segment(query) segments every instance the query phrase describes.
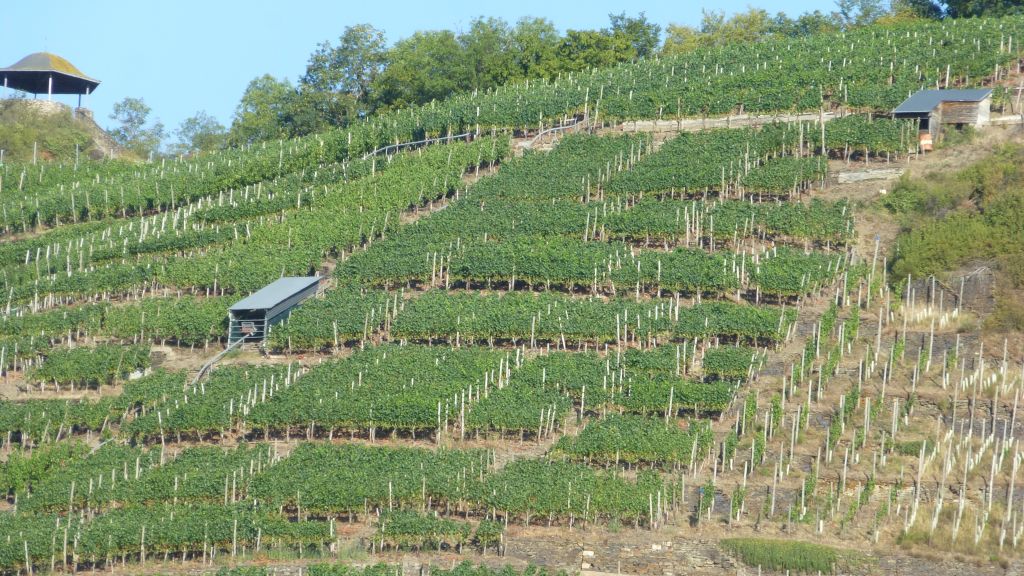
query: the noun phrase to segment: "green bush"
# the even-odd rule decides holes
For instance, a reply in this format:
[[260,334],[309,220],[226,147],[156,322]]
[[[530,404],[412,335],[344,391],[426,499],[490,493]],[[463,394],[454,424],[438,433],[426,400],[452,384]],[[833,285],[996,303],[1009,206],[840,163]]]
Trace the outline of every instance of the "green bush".
[[977,137],[977,132],[973,126],[967,125],[961,128],[957,128],[953,126],[947,126],[942,129],[942,137],[939,142],[937,148],[949,148],[972,142]]
[[453,547],[462,544],[468,540],[470,535],[470,528],[468,524],[435,516],[404,510],[395,510],[381,515],[378,528],[378,537],[395,547],[414,546],[421,548],[427,545],[438,545],[442,543],[446,543]]
[[1012,144],[1001,147],[988,157],[956,173],[939,173],[920,178],[903,177],[881,204],[900,219],[903,230],[897,240],[897,254],[892,264],[893,280],[900,280],[908,275],[923,277],[957,269],[974,259],[998,259],[1000,268],[1014,287],[1024,284],[1024,273],[1020,265],[1024,262],[1024,229],[1019,224],[1024,216],[1024,171],[1020,167],[1024,158],[1024,146]]
[[[450,568],[444,568],[437,566],[431,566],[429,573],[435,576],[565,576],[565,571],[553,572],[530,565],[520,571],[508,565],[501,568],[494,568],[481,564],[476,566],[467,560]],[[309,576],[400,576],[403,572],[401,565],[397,565],[380,563],[362,568],[344,564],[327,564],[323,563],[310,565],[308,569]]]
[[381,563],[361,568],[356,567],[345,564],[313,564],[308,567],[308,576],[400,576],[403,568],[399,565],[392,565]]
[[266,567],[258,566],[252,566],[250,567],[235,567],[231,568],[225,567],[220,569],[216,572],[216,576],[269,576],[270,572]]

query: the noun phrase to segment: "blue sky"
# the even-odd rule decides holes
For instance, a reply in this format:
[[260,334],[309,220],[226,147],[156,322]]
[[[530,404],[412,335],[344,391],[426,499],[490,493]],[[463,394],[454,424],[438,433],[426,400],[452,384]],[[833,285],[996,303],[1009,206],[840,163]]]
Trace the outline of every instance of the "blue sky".
[[[465,29],[476,16],[500,17],[512,22],[523,16],[548,17],[560,30],[605,28],[608,13],[646,14],[652,22],[697,25],[702,7],[732,13],[754,5],[773,13],[781,11],[794,15],[813,9],[832,11],[832,2],[760,0],[674,1],[629,0],[576,2],[523,0],[513,2],[449,1],[363,1],[293,0],[289,1],[165,0],[160,2],[99,0],[48,0],[44,2],[10,0],[0,12],[0,66],[8,66],[29,53],[46,50],[64,56],[85,73],[103,82],[85,105],[94,110],[97,122],[107,127],[112,105],[126,96],[142,97],[170,131],[198,110],[205,110],[229,126],[236,104],[249,81],[265,73],[294,80],[303,73],[307,58],[321,40],[335,41],[346,26],[365,22],[385,31],[390,42],[425,29]],[[74,97],[63,97],[67,103],[74,104]]]

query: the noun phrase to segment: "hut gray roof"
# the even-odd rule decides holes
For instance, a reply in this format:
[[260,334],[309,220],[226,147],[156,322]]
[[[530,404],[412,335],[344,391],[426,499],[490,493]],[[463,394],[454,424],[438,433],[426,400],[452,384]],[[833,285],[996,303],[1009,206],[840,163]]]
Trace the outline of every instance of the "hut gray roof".
[[943,102],[980,102],[989,96],[993,90],[985,88],[986,89],[968,89],[922,90],[910,96],[893,111],[894,115],[908,114],[912,115],[919,114],[928,114]]
[[271,310],[296,294],[319,282],[321,278],[317,276],[309,276],[307,277],[283,277],[271,283],[231,306],[230,311],[257,310]]

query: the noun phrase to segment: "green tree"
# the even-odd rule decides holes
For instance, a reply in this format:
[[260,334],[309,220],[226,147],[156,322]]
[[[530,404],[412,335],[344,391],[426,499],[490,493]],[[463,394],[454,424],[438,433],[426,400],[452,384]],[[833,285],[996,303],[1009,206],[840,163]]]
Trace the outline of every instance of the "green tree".
[[598,67],[604,67],[632,60],[636,57],[636,51],[626,36],[622,35],[613,35],[599,31],[577,30],[569,30],[559,48],[558,53],[562,70],[581,71]]
[[519,78],[521,74],[517,68],[515,45],[511,29],[504,20],[496,18],[480,18],[472,21],[469,31],[458,37],[467,67],[468,79],[473,89],[485,89],[495,87]]
[[872,23],[888,13],[887,9],[883,5],[881,0],[836,0],[837,11],[834,14],[834,18],[843,29],[859,26],[867,25]]
[[665,55],[684,53],[706,46],[719,46],[735,43],[750,43],[759,41],[777,34],[781,25],[797,25],[782,14],[773,19],[764,9],[750,8],[726,18],[724,12],[704,10],[699,31],[692,27],[672,24],[668,26],[665,42],[661,50]]
[[609,14],[610,26],[609,33],[614,36],[622,36],[626,38],[633,49],[637,58],[643,58],[653,55],[660,44],[661,26],[648,20],[643,11],[636,17],[629,17],[623,12],[619,14]]
[[252,80],[247,87],[237,107],[229,134],[229,143],[236,145],[250,144],[257,141],[285,137],[293,132],[287,124],[287,118],[292,110],[294,90],[288,80],[278,80],[268,74]]
[[893,0],[891,6],[891,11],[897,15],[910,15],[915,17],[937,19],[941,18],[944,12],[943,8],[939,3],[928,0]]
[[300,83],[297,89],[293,91],[286,100],[282,115],[282,121],[287,127],[288,132],[293,135],[303,135],[321,131],[333,127],[345,126],[362,114],[369,113],[367,104],[361,105],[353,94],[341,92],[321,91]]
[[344,126],[358,116],[370,113],[369,92],[372,82],[385,66],[386,45],[383,32],[367,23],[346,27],[336,47],[329,42],[322,42],[309,58],[306,69],[282,114],[283,119],[292,134],[306,134],[322,130],[332,126]]
[[558,52],[562,39],[554,25],[551,21],[541,18],[533,18],[527,17],[519,20],[512,32],[512,50],[518,69],[518,76],[529,78],[553,78],[559,70],[559,59]]
[[706,45],[707,38],[696,28],[690,26],[677,24],[669,24],[666,28],[666,37],[661,50],[662,54],[669,55],[686,54]]
[[780,12],[773,18],[770,28],[773,34],[790,37],[801,37],[816,34],[832,32],[838,28],[837,24],[831,15],[825,14],[818,10],[811,12],[806,12],[794,19]]
[[945,15],[953,18],[984,16],[999,16],[1024,13],[1024,3],[1020,0],[948,0],[943,3]]
[[184,120],[175,132],[178,140],[171,149],[176,153],[190,153],[215,150],[223,147],[227,140],[227,133],[225,127],[215,118],[203,110]]
[[346,27],[336,47],[327,42],[321,43],[310,57],[305,73],[300,81],[300,90],[326,93],[343,94],[350,98],[324,100],[345,109],[350,108],[353,99],[365,114],[370,89],[375,79],[385,68],[387,55],[386,42],[383,32],[368,24],[359,24]]
[[463,50],[454,33],[444,30],[440,31],[417,32],[410,37],[397,42],[388,52],[387,57],[389,64],[376,78],[372,85],[373,103],[383,107],[400,107],[424,103],[437,99],[442,99],[454,93],[467,90],[470,86]]
[[159,152],[160,145],[164,137],[164,125],[158,120],[147,126],[149,116],[152,111],[142,98],[127,97],[114,105],[109,118],[119,124],[111,131],[111,135],[120,146],[143,158],[148,158],[152,155]]
[[726,19],[719,14],[718,18],[711,17],[711,13],[706,12],[702,25],[702,31],[713,36],[715,40],[711,44],[718,45],[733,43],[747,43],[759,41],[771,34],[772,20],[764,9],[750,8],[745,12],[739,12]]

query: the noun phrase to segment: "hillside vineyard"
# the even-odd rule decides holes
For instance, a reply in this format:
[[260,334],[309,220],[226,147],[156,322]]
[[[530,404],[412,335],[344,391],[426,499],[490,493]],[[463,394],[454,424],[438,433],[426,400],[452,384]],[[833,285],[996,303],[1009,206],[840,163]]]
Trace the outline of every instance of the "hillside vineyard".
[[[205,568],[265,560],[334,562],[349,548],[393,564],[409,551],[489,558],[532,529],[639,535],[654,542],[731,530],[866,549],[875,544],[919,541],[1019,559],[1024,531],[1016,409],[1024,382],[1024,364],[1010,352],[937,336],[960,306],[888,281],[885,254],[858,223],[863,205],[832,193],[836,169],[904,166],[919,161],[917,125],[887,113],[921,88],[992,86],[995,112],[1018,96],[1006,79],[1019,74],[1024,17],[898,23],[826,35],[699,49],[689,54],[512,85],[370,117],[347,128],[302,138],[150,163],[1,164],[0,176],[0,382],[0,574],[187,566]],[[197,378],[200,366],[225,348],[230,304],[281,276],[323,275],[324,293],[300,305],[259,344],[248,344]],[[946,390],[952,402],[915,419],[920,389]],[[378,154],[387,145],[466,132],[458,141]],[[597,554],[585,567],[611,572],[617,565]],[[729,127],[693,128],[694,120],[725,119]],[[552,138],[533,138],[547,128],[573,124]]]

